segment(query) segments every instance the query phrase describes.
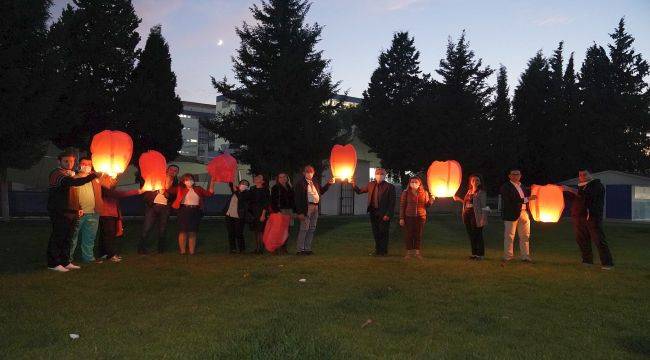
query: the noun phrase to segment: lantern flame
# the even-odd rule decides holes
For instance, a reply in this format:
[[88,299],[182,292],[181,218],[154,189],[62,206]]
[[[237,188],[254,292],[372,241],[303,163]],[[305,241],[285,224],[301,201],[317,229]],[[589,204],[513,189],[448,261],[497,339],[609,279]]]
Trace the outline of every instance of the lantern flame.
[[139,166],[142,178],[146,181],[143,186],[143,190],[148,191],[152,191],[164,189],[167,181],[167,165],[165,157],[160,153],[154,150],[150,150],[140,155]]
[[454,160],[450,160],[446,161],[434,161],[427,170],[427,178],[429,189],[435,197],[453,197],[458,190],[460,186],[462,178],[462,170],[460,164]]

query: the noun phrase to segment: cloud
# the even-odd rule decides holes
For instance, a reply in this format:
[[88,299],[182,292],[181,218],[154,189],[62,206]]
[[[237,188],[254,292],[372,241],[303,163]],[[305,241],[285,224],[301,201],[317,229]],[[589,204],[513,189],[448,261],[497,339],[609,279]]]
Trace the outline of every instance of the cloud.
[[534,20],[533,23],[538,26],[545,27],[543,26],[563,25],[571,23],[574,19],[567,16],[561,15],[553,15],[551,16],[545,17],[540,19]]
[[[405,9],[410,7],[414,5],[421,4],[426,2],[429,0],[384,0],[380,2],[383,9],[389,11],[397,11]],[[377,0],[373,0],[373,2],[375,1]]]

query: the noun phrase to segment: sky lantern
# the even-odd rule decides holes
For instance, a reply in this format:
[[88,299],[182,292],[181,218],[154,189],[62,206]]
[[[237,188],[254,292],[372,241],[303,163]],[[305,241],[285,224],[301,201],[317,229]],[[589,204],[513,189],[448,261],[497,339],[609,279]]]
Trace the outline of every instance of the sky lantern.
[[237,168],[237,162],[235,158],[228,153],[224,153],[215,157],[208,163],[206,167],[207,171],[210,175],[214,181],[226,183],[235,182],[236,178]]
[[93,166],[96,171],[105,173],[114,178],[125,171],[128,166],[131,159],[133,148],[133,143],[131,137],[127,134],[121,131],[105,130],[93,136],[90,148]]
[[454,160],[450,160],[446,161],[434,161],[427,170],[427,181],[430,192],[436,197],[453,197],[461,185],[462,177],[462,170],[460,164]]
[[531,196],[536,195],[538,199],[534,200],[530,200],[529,208],[534,220],[541,222],[548,222],[553,223],[558,222],[562,215],[564,207],[564,202],[563,191],[561,186],[549,184],[544,186],[536,185],[532,185],[531,190]]
[[144,181],[143,190],[148,191],[152,191],[164,189],[167,181],[167,165],[165,157],[159,152],[154,150],[150,150],[140,155],[139,162],[140,173]]
[[357,156],[355,148],[351,143],[344,146],[336,144],[332,149],[330,156],[330,164],[332,176],[341,180],[349,180],[353,178],[355,172],[357,161]]

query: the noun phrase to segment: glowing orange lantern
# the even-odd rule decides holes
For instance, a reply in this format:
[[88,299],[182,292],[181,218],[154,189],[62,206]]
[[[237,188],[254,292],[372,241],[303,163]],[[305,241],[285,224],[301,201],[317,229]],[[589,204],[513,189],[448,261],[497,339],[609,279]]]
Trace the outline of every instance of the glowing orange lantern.
[[545,186],[533,185],[531,188],[531,196],[535,195],[537,196],[536,200],[530,200],[529,207],[534,220],[541,222],[549,222],[553,223],[558,222],[562,215],[564,207],[564,200],[562,187],[550,184]]
[[357,155],[354,146],[350,144],[343,146],[337,144],[332,148],[330,158],[330,166],[333,177],[343,180],[350,180],[354,175],[357,162]]
[[131,159],[133,148],[133,143],[131,137],[126,133],[119,131],[105,130],[93,136],[90,148],[92,155],[93,166],[96,171],[105,173],[114,178],[125,171]]
[[427,181],[430,192],[436,197],[453,197],[461,185],[462,177],[462,170],[460,164],[454,160],[450,160],[446,161],[434,161],[427,170]]
[[214,181],[218,182],[222,182],[226,183],[235,182],[236,178],[237,168],[237,162],[234,157],[227,153],[222,153],[224,154],[219,155],[214,158],[207,164],[206,168],[208,172]]
[[142,190],[149,191],[164,189],[167,178],[166,172],[167,166],[165,157],[160,153],[154,150],[150,150],[140,155],[139,166],[141,175],[145,182]]

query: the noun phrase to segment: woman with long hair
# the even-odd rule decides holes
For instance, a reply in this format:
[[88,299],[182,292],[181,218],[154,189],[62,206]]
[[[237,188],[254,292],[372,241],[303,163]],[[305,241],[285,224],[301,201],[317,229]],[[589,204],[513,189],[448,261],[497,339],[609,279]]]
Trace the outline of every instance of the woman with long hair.
[[463,203],[462,217],[471,245],[471,253],[470,260],[483,260],[485,253],[483,234],[483,227],[487,224],[486,193],[483,189],[483,183],[481,175],[472,173],[469,177],[469,187],[463,199],[454,194],[454,200]]
[[[271,189],[271,194],[270,211],[273,213],[279,213],[290,216],[293,216],[294,202],[294,194],[288,174],[285,172],[280,172],[276,178],[276,182]],[[282,253],[287,254],[287,245],[285,241],[279,250]],[[293,221],[292,219],[289,226],[292,226]]]
[[270,202],[270,194],[264,176],[258,173],[253,179],[254,186],[250,190],[249,212],[250,214],[250,230],[254,233],[255,243],[255,247],[254,254],[263,254],[263,234],[266,222],[268,209]]
[[195,253],[196,242],[199,225],[203,212],[203,198],[214,195],[214,186],[215,182],[211,177],[209,185],[207,190],[195,184],[195,176],[191,174],[187,173],[180,178],[180,182],[175,191],[176,197],[172,206],[173,208],[178,210],[177,216],[178,222],[178,241],[180,254],[184,255],[188,249],[190,256]]

